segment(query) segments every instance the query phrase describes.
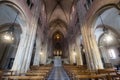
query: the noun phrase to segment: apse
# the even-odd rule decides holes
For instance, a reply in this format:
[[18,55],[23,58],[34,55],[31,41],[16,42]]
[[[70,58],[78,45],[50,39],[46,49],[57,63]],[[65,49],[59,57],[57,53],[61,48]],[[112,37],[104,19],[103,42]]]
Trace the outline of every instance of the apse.
[[53,53],[53,56],[59,56],[63,57],[64,56],[63,51],[64,53],[63,45],[64,47],[64,38],[63,34],[59,31],[57,31],[53,34],[52,39],[53,51],[52,49]]

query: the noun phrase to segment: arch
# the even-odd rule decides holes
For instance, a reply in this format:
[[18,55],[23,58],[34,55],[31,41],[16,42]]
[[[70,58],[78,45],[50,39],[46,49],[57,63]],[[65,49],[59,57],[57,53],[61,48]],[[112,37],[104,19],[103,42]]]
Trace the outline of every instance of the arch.
[[[60,25],[60,27],[64,27],[67,30],[67,24],[62,20],[61,19],[56,19],[50,22],[50,26],[49,27],[51,28],[51,27],[55,27],[53,26],[54,24],[59,24]],[[61,24],[61,25],[60,24]]]
[[[109,31],[113,33],[112,37],[113,35],[114,37],[115,38],[119,39],[119,37],[114,31],[110,29],[111,30]],[[100,41],[102,37],[103,37],[105,33],[102,33],[99,38],[98,41],[98,46],[100,46]],[[115,35],[116,36],[114,36],[114,35]]]
[[94,31],[95,33],[96,28],[101,26],[102,27],[113,30],[113,31],[119,35],[120,35],[120,31],[119,33],[120,27],[118,26],[120,26],[119,22],[120,18],[119,15],[119,11],[116,7],[112,7],[106,10],[98,16],[92,25],[92,30],[94,28],[93,32]]
[[[107,68],[107,65],[108,63],[114,66],[120,64],[118,63],[114,63],[114,61],[119,60],[118,54],[119,56],[119,50],[118,49],[120,46],[119,38],[120,38],[118,34],[117,35],[117,31],[116,33],[115,30],[111,28],[108,29],[109,32],[106,33],[104,32],[100,35],[98,41],[98,45],[101,57],[102,60],[104,64],[104,67]],[[108,39],[109,38],[111,39]]]
[[[18,16],[22,17],[22,20],[24,22],[25,20],[27,20],[27,13],[25,13],[25,10],[22,8],[23,7],[18,4],[16,2],[13,1],[0,1],[0,5],[5,5],[5,6],[9,7],[14,10],[13,11],[15,11],[15,13],[18,13]],[[25,31],[25,28],[23,29],[23,27],[22,26],[20,26],[22,31],[24,30]],[[24,25],[22,24],[22,25]],[[21,20],[21,19],[20,19]]]
[[[120,34],[117,32],[116,31],[116,30],[112,28],[112,27],[108,25],[104,25],[107,29],[115,33],[116,35],[117,33],[117,37],[120,38]],[[103,25],[98,25],[100,26],[97,26],[95,30],[99,28],[104,28]]]
[[[94,27],[95,22],[97,18],[100,13],[100,12],[104,11],[107,9],[105,6],[109,6],[113,7],[113,5],[118,5],[116,4],[120,1],[118,0],[108,0],[110,1],[106,0],[107,1],[103,0],[99,0],[101,1],[95,1],[93,4],[95,5],[92,5],[88,12],[89,13],[85,15],[87,15],[85,18],[85,20],[82,28],[83,32],[82,30],[83,38],[84,41],[85,39],[84,43],[85,41],[84,45],[85,43],[85,48],[86,52],[90,54],[90,55],[94,55],[92,56],[94,57],[88,56],[87,63],[89,63],[89,59],[94,62],[94,65],[88,64],[88,67],[91,69],[97,69],[101,68],[102,70],[103,66],[102,61],[101,59],[99,50],[95,39],[94,32],[95,28]],[[103,7],[105,7],[105,9],[103,9]],[[101,11],[99,12],[97,11]],[[102,8],[102,11],[101,9]]]
[[57,33],[63,36],[64,37],[63,33],[60,31],[58,30],[54,32],[53,35],[54,38],[54,35],[58,34]]
[[59,37],[59,41],[64,39],[64,36],[62,32],[58,30],[57,31],[53,33],[52,38],[53,40],[57,40],[57,37]]
[[63,21],[59,19],[57,19],[55,20],[50,23],[49,30],[50,30],[48,34],[50,34],[47,36],[51,37],[52,37],[52,36],[56,31],[60,31],[64,36],[65,37],[67,33],[67,24]]
[[[0,58],[0,65],[1,63],[0,68],[3,69],[11,69],[11,68],[13,64],[14,59],[17,51],[20,40],[20,35],[22,32],[19,24],[14,23],[14,27],[13,25],[14,29],[13,27],[12,32],[10,29],[13,24],[11,23],[5,23],[7,24],[0,25],[1,26],[0,29],[0,38],[1,36],[0,41],[0,49],[1,53]],[[4,33],[7,33],[8,31],[8,34],[12,33],[13,40],[10,40],[10,41],[6,39],[2,38],[7,34]],[[10,61],[7,61],[8,60]]]
[[[94,32],[95,28],[94,30],[94,26],[93,26],[96,20],[101,13],[110,8],[114,7],[118,9],[119,8],[118,5],[119,1],[115,0],[106,1],[102,0],[103,1],[94,1],[95,4],[91,6],[86,17],[85,18],[85,23],[84,23],[87,28],[89,26],[91,28],[87,29],[91,32],[91,31]],[[89,25],[86,25],[87,24]]]
[[[95,10],[88,15],[92,15],[92,17],[87,16],[86,19],[86,21],[88,17],[89,18],[87,23],[91,24],[91,27],[90,25],[92,31],[93,30],[94,31],[95,30],[94,25],[98,17],[107,10],[111,8],[113,8],[120,9],[118,5],[119,2],[117,1],[110,1],[112,2],[108,1],[107,3],[107,0],[105,4],[104,2],[104,4],[99,6],[100,7],[94,8]],[[101,4],[99,2],[96,4]],[[92,6],[92,8],[94,7],[96,6]],[[102,0],[101,2],[103,2]],[[91,9],[90,11],[92,11]]]
[[[65,56],[62,54],[64,51],[64,47],[63,49],[64,43],[64,36],[62,32],[58,30],[54,32],[52,36],[52,45],[53,49],[52,50],[54,54],[52,55],[56,56],[54,55]],[[59,54],[56,53],[56,51],[59,52]],[[60,50],[62,53],[60,54]]]
[[19,12],[23,15],[24,15],[25,18],[26,16],[22,8],[23,7],[21,7],[17,4],[11,1],[0,1],[0,6],[1,4],[5,4],[9,6],[10,6]]
[[[13,0],[10,1],[6,0],[2,0],[1,2],[0,0],[0,5],[4,5],[11,8],[15,14],[16,13],[18,12],[19,13],[19,17],[20,23],[18,20],[18,23],[14,22],[16,23],[14,24],[19,24],[22,31],[21,30],[22,34],[18,36],[20,37],[20,39],[17,44],[18,45],[14,45],[17,47],[15,52],[13,53],[15,53],[14,58],[15,56],[14,62],[13,60],[12,70],[20,70],[21,67],[22,66],[18,64],[21,62],[22,62],[22,60],[20,61],[16,60],[19,59],[17,57],[25,58],[21,56],[24,56],[20,54],[22,53],[20,52],[23,52],[23,48],[20,48],[23,44],[25,48],[27,45],[26,43],[21,43],[24,41],[26,41],[24,40],[28,38],[26,37],[27,31],[28,33],[30,29],[28,28],[30,27],[28,23],[30,23],[31,17],[27,17],[29,16],[33,16],[29,13],[29,9],[24,9],[26,8],[22,6],[22,4],[23,6],[22,1],[11,1]],[[18,68],[19,67],[15,67],[19,65],[20,67]],[[31,15],[26,15],[29,14]],[[10,23],[12,23],[11,21]]]

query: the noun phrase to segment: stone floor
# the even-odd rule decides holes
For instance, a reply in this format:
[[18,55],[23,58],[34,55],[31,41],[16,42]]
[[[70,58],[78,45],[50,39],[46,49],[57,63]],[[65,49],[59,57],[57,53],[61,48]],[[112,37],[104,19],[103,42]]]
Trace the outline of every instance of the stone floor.
[[62,67],[54,67],[48,79],[49,80],[70,80],[68,76]]

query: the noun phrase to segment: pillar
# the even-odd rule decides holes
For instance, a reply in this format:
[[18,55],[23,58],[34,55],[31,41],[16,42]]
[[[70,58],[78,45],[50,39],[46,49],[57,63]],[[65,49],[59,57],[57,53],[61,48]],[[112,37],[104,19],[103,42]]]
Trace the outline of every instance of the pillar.
[[40,62],[40,58],[41,46],[41,42],[39,34],[36,38],[36,49],[34,58],[33,65],[38,65],[39,67]]
[[96,64],[95,62],[96,68],[97,69],[103,69],[103,65],[100,53],[99,48],[97,44],[96,39],[94,34],[95,33],[91,31],[91,37],[90,37],[92,42],[91,46],[93,46],[92,50],[93,48],[93,54],[95,58]]
[[40,57],[40,63],[46,65],[47,61],[48,54],[47,51],[47,45],[48,47],[47,42],[48,41],[44,40],[44,45],[43,43],[41,52],[42,53]]
[[81,30],[82,34],[83,41],[83,45],[85,49],[85,54],[87,63],[87,67],[90,69],[94,69],[95,67],[94,66],[94,62],[93,58],[91,54],[90,47],[90,43],[88,37],[89,37],[87,33],[87,29],[86,31],[85,26],[86,25],[82,26]]
[[21,62],[23,62],[22,65],[21,70],[20,68],[21,73],[24,72],[26,72],[29,68],[32,55],[32,52],[35,39],[37,26],[36,24],[37,24],[34,19],[33,22],[31,19],[31,24],[28,25],[32,28],[29,28],[29,32],[28,30],[29,34],[29,37],[27,43],[27,45],[24,55],[25,53],[23,61]]
[[101,54],[101,55],[104,61],[104,63],[110,63],[110,60],[108,56],[109,56],[108,53],[107,49],[103,46],[101,48],[100,46]]
[[[21,74],[23,72],[25,72],[29,69],[30,65],[30,63],[32,55],[34,44],[36,37],[35,39],[38,25],[38,16],[41,16],[39,15],[40,11],[40,4],[39,6],[35,6],[31,9],[30,13],[31,11],[31,19],[29,19],[28,25],[29,27],[27,31],[28,35],[29,35],[27,43],[26,49],[24,53],[24,59],[22,61],[22,66],[20,70]],[[35,2],[35,4],[40,3],[40,0],[35,0],[34,4]]]
[[17,71],[19,74],[20,70],[21,66],[22,67],[21,63],[22,65],[22,61],[24,57],[24,51],[25,51],[28,38],[28,36],[26,32],[26,31],[25,27],[24,30],[21,35],[20,37],[20,41],[18,46],[18,50],[17,50],[14,62],[12,68],[13,71]]
[[80,42],[80,38],[79,36],[76,40],[76,49],[77,57],[76,55],[77,61],[77,65],[83,65],[82,55],[81,52]]
[[86,25],[83,27],[82,28],[82,32],[84,44],[86,52],[86,56],[87,60],[88,68],[92,70],[101,69],[103,68],[103,65],[100,54],[97,44],[95,40],[95,38],[93,34],[92,35],[90,30],[92,29],[88,29],[90,28]]
[[69,54],[70,64],[73,64],[74,63],[73,58],[73,53],[72,55],[73,49],[72,48],[73,46],[70,42],[69,47]]
[[83,43],[85,50],[86,55],[85,53],[88,68],[92,70],[98,69],[99,68],[103,68],[102,59],[101,61],[99,50],[97,44],[95,40],[94,34],[92,32],[91,25],[91,21],[88,25],[88,19],[85,23],[85,15],[86,11],[83,5],[82,1],[78,1],[77,5],[77,9],[79,18],[81,25],[81,31],[83,39]]

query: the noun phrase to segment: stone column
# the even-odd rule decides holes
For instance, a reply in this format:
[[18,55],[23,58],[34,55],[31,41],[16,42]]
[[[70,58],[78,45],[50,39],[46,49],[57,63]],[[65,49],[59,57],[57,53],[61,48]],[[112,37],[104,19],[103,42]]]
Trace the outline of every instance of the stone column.
[[34,19],[33,22],[31,19],[31,24],[28,25],[31,27],[29,31],[28,30],[29,34],[29,37],[27,43],[27,45],[24,57],[21,69],[21,72],[26,72],[29,68],[30,63],[32,54],[33,47],[35,39],[37,26],[36,24],[37,24]]
[[108,52],[106,48],[103,46],[101,48],[100,46],[101,54],[102,58],[103,56],[104,63],[110,63],[110,60],[108,56]]
[[[21,17],[24,21],[25,19],[25,22],[21,23],[22,30],[22,34],[21,35],[19,44],[17,52],[15,58],[13,65],[12,70],[19,72],[18,73],[22,72],[26,72],[28,69],[30,64],[32,52],[33,47],[36,33],[37,23],[38,18],[39,14],[39,10],[40,11],[38,7],[40,7],[35,6],[30,10],[28,9],[23,7],[24,12],[26,9],[25,16],[26,14],[25,18]],[[41,0],[34,0],[39,2]]]
[[[32,16],[31,14],[31,18],[28,24],[29,28],[27,32],[29,35],[27,43],[27,46],[24,55],[25,53],[24,58],[22,62],[24,63],[22,63],[21,72],[25,72],[29,69],[30,65],[30,63],[32,55],[33,48],[35,40],[36,33],[38,25],[37,21],[38,23],[38,18],[40,15],[39,16],[40,10],[40,5],[36,6],[34,6],[31,10]],[[40,0],[35,0],[35,4],[40,3]]]
[[87,28],[87,25],[86,25],[82,27],[82,33],[83,37],[84,45],[86,52],[86,56],[87,60],[88,68],[93,70],[98,69],[104,68],[103,67],[102,60],[101,59],[97,44],[95,40],[95,37],[92,37],[95,35],[91,34],[91,33],[90,29],[91,30],[88,26]]
[[40,62],[40,58],[41,46],[41,41],[39,35],[36,37],[36,52],[35,53],[33,65],[38,65],[39,67]]
[[73,60],[72,49],[73,51],[72,46],[72,44],[69,44],[69,54],[70,60],[70,64],[73,64],[74,63]]
[[41,50],[42,53],[40,57],[40,63],[42,64],[46,64],[47,60],[47,45],[46,41],[45,41],[42,47],[42,52]]
[[77,65],[83,65],[82,55],[81,52],[80,44],[80,40],[79,36],[76,40],[76,50],[77,56],[76,54],[77,61]]
[[21,63],[22,65],[22,61],[24,57],[24,53],[25,51],[28,38],[28,36],[26,32],[26,31],[25,27],[23,32],[22,30],[22,33],[20,37],[20,41],[18,46],[18,50],[17,50],[14,62],[12,68],[13,71],[17,71],[19,74],[20,71],[21,66],[22,67]]
[[86,55],[85,53],[88,68],[93,70],[99,68],[103,68],[101,58],[100,60],[100,55],[98,49],[97,48],[97,44],[94,37],[93,38],[93,34],[91,34],[91,30],[92,30],[90,26],[90,24],[86,23],[85,22],[85,15],[86,11],[83,5],[82,1],[78,1],[77,5],[77,9],[79,18],[81,25],[81,31],[83,39],[83,43],[85,50]]
[[48,39],[46,42],[46,63],[44,64],[47,64],[48,56],[49,52],[48,51],[49,46],[48,48]]
[[88,49],[89,50],[87,45],[88,41],[86,39],[86,33],[83,25],[81,28],[82,37],[83,41],[83,45],[85,50],[86,55],[85,53],[87,64],[87,66],[90,70],[91,68],[91,59],[88,53]]
[[96,63],[96,68],[99,69],[103,69],[103,65],[100,53],[97,43],[95,37],[94,32],[91,32],[91,40],[92,38],[91,42],[92,40],[92,45],[90,46],[93,46],[94,56],[96,59],[94,60],[98,61]]
[[83,25],[84,21],[85,21],[85,17],[86,11],[84,7],[82,2],[84,2],[79,0],[77,3],[77,12],[79,17],[79,21],[81,28],[81,32],[83,41],[83,45],[85,49],[85,54],[87,63],[87,67],[90,69],[95,68],[93,66],[93,62],[92,57],[90,53],[91,53],[90,48],[88,36],[90,34],[86,34],[88,33],[87,29],[85,29],[85,25]]

